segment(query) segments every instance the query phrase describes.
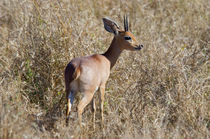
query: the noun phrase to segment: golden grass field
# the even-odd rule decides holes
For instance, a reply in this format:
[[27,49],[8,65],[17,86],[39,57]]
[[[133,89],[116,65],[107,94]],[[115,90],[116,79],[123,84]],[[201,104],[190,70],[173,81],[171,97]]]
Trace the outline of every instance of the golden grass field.
[[[168,139],[206,139],[210,138],[210,69],[209,59],[210,53],[210,1],[204,0],[84,0],[0,0],[0,138],[4,139],[31,138],[98,138],[147,139],[151,138]],[[87,106],[83,114],[83,122],[86,124],[83,129],[79,128],[76,108],[81,95],[76,98],[70,120],[69,127],[65,127],[65,118],[66,104],[64,84],[64,68],[72,58],[105,52],[114,36],[105,31],[102,20],[103,17],[108,17],[114,20],[123,28],[123,17],[126,13],[129,17],[131,31],[144,47],[141,51],[135,52],[124,51],[112,71],[106,87],[104,116],[105,120],[104,129],[101,130],[99,104],[99,93],[95,93],[97,107],[95,132],[93,128],[91,107]]]

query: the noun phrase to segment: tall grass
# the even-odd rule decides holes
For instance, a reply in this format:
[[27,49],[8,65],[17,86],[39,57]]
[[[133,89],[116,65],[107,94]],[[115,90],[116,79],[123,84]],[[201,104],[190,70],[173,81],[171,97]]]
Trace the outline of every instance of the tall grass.
[[[0,105],[0,138],[209,138],[210,134],[209,73],[210,32],[209,23],[210,3],[206,0],[134,0],[130,1],[106,0],[101,1],[91,0],[27,0],[0,0],[0,7]],[[63,74],[65,66],[72,58],[106,51],[110,44],[113,36],[104,30],[101,17],[110,17],[122,26],[122,18],[125,13],[129,15],[131,30],[144,47],[140,52],[123,52],[112,72],[107,84],[105,98],[105,126],[103,131],[100,127],[100,115],[98,109],[96,117],[96,130],[93,131],[92,114],[88,106],[83,114],[83,120],[86,125],[83,130],[79,130],[76,111],[76,107],[82,95],[78,95],[74,105],[69,127],[65,127],[65,111],[66,107]],[[94,95],[98,99],[98,92]],[[96,98],[98,107],[100,102]]]

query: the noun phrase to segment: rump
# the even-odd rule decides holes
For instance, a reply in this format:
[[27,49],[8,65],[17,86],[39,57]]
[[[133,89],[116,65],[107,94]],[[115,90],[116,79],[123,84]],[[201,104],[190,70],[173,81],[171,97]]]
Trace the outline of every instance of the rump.
[[68,98],[68,95],[70,91],[70,83],[75,80],[80,76],[80,70],[79,66],[76,66],[71,62],[66,66],[64,76],[65,76],[65,80],[66,94]]

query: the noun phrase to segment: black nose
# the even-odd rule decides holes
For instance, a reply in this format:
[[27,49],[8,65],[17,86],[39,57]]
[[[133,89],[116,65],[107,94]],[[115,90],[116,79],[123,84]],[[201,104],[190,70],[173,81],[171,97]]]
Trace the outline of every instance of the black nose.
[[143,45],[139,45],[134,49],[139,50],[141,50],[143,47]]

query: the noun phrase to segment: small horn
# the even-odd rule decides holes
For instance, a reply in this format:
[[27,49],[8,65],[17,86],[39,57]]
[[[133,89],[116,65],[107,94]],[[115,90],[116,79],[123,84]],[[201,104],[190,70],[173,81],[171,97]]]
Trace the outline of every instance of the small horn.
[[124,15],[124,30],[127,31],[128,31],[128,20],[126,15]]

